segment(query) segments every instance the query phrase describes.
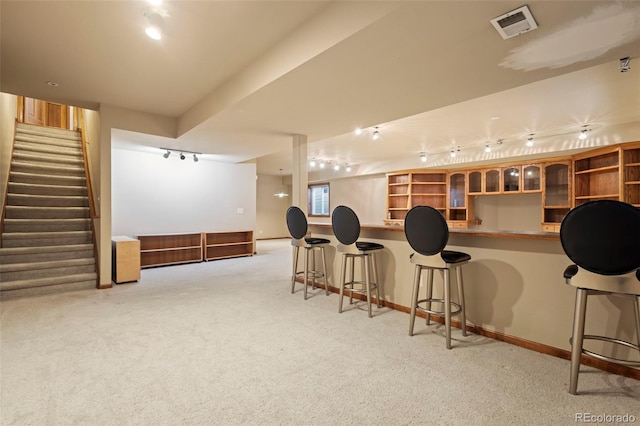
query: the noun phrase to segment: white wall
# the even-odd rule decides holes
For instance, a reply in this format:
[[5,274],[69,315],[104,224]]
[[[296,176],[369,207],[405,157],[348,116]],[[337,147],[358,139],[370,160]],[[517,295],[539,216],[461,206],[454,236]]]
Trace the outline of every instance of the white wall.
[[[132,236],[144,234],[233,230],[254,230],[256,219],[256,164],[233,164],[213,162],[202,159],[195,164],[190,157],[181,161],[175,154],[165,160],[160,154],[118,149],[112,149],[111,178],[112,235],[128,235]],[[238,213],[238,209],[242,209],[244,213]]]

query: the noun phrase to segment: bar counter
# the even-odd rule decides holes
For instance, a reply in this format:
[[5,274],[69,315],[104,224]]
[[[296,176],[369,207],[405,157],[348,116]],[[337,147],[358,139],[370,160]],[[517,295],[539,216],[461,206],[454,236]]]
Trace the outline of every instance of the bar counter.
[[[558,234],[534,231],[496,231],[471,228],[467,229],[451,229],[447,249],[469,253],[473,259],[462,267],[467,308],[467,325],[471,331],[565,358],[569,352],[576,289],[564,283],[563,272],[571,262],[563,251]],[[378,255],[381,297],[385,306],[379,311],[374,310],[374,316],[392,308],[408,312],[414,269],[408,258],[413,251],[406,240],[403,226],[378,224],[362,225],[359,240],[376,242],[386,246]],[[589,299],[586,328],[589,334],[608,335],[635,341],[633,308],[630,300],[615,296],[602,296]],[[326,249],[329,285],[338,289],[341,263],[341,256],[335,249],[337,243],[330,223],[311,222],[308,226],[312,236],[328,238],[332,244]],[[434,274],[434,295],[441,295],[442,274]],[[415,339],[427,332],[423,321],[417,321]],[[458,346],[464,346],[464,342],[455,342],[462,334],[453,330],[453,351]],[[342,315],[366,315],[366,311],[352,310],[348,306]],[[606,353],[612,349],[600,347],[596,341],[594,348]],[[618,349],[617,356],[627,356],[626,348]],[[407,334],[409,318],[407,314],[407,330],[397,330]],[[452,295],[456,295],[455,286],[452,282]],[[360,270],[356,264],[356,276]]]

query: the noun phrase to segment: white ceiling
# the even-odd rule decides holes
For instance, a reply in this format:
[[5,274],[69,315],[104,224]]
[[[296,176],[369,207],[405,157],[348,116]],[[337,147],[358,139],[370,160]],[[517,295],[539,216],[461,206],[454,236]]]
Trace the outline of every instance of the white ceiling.
[[[236,162],[257,160],[259,173],[278,174],[280,168],[290,171],[293,134],[308,135],[308,156],[356,165],[359,172],[417,166],[418,153],[427,152],[430,166],[557,152],[640,139],[640,61],[631,61],[632,71],[619,73],[619,58],[640,54],[640,1],[532,1],[528,3],[539,29],[503,41],[488,21],[523,4],[510,1],[165,1],[164,38],[156,42],[144,35],[146,3],[142,1],[0,1],[0,91],[96,109],[103,105],[161,115],[176,125],[175,139],[122,131],[115,132],[114,145],[129,148],[165,146],[208,154],[211,159]],[[377,142],[370,139],[370,129],[356,136],[354,128],[378,126],[382,136]],[[574,135],[586,124],[590,129],[588,141],[578,141]],[[522,145],[531,132],[537,143],[530,149]],[[449,158],[449,151],[461,147],[457,159]],[[494,149],[488,154],[482,150],[487,143]],[[45,84],[49,80],[60,84],[54,88]]]

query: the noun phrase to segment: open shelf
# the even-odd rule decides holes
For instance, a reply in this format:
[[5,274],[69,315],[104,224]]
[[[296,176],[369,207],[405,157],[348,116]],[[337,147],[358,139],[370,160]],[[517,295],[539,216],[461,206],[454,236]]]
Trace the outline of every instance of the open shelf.
[[140,242],[140,262],[141,268],[202,261],[202,233],[188,233],[186,234],[172,234],[142,235],[137,237]]
[[204,251],[203,256],[205,260],[211,260],[235,257],[244,256],[251,256],[254,252],[253,231],[248,230],[242,231],[208,232],[204,234]]

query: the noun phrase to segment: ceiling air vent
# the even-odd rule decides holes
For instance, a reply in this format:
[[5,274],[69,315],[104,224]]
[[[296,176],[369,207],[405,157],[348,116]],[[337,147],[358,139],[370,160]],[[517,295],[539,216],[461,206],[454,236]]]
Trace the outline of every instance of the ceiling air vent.
[[537,24],[534,19],[528,7],[526,5],[495,18],[490,21],[503,39],[507,39],[537,28]]

